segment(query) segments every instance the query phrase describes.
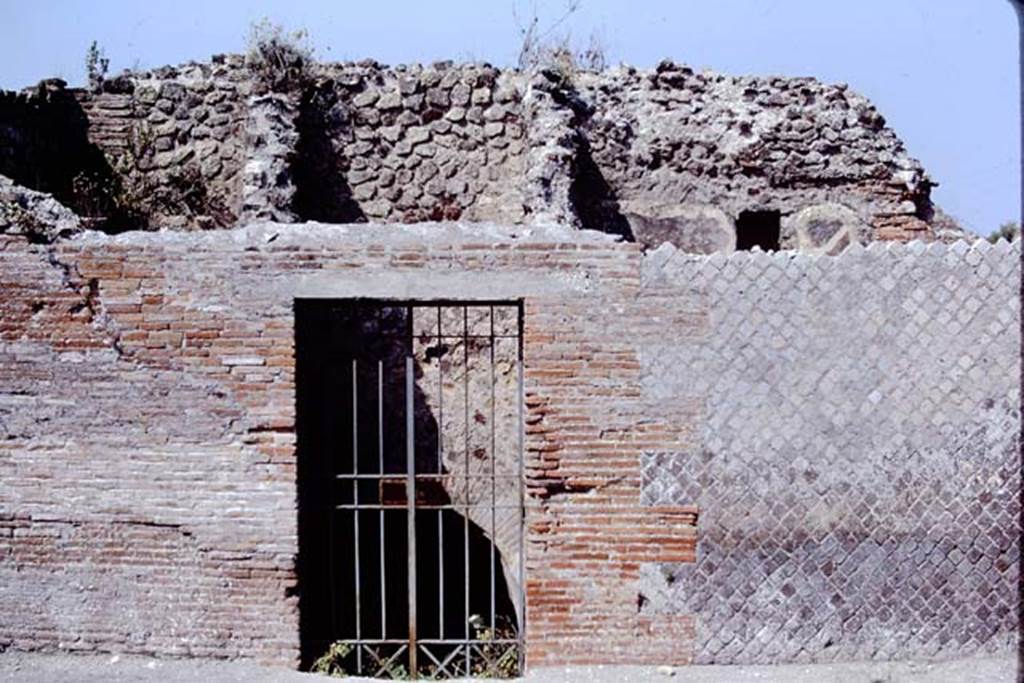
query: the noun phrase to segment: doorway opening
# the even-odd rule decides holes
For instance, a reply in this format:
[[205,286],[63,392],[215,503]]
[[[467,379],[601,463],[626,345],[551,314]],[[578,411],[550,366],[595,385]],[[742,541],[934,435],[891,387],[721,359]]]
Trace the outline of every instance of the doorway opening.
[[302,668],[385,678],[513,677],[521,673],[523,661],[523,606],[522,309],[520,302],[414,302],[379,300],[302,300],[295,303],[298,460],[300,635]]

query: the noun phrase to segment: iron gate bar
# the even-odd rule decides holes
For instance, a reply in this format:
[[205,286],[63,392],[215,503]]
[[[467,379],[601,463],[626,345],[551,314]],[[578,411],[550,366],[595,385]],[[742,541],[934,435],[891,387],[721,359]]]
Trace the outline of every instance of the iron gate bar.
[[[385,511],[382,507],[379,511],[379,555],[380,569],[379,573],[381,609],[381,638],[386,638],[386,576],[385,553]],[[380,475],[384,474],[383,400],[383,360],[378,360],[378,463]],[[380,495],[378,491],[378,500]]]
[[[421,504],[416,507],[421,510],[456,510],[471,509],[473,510],[481,508],[486,509],[491,509],[491,506],[485,503],[479,503],[467,505],[463,503],[443,504],[445,505]],[[408,505],[396,505],[362,504],[357,506],[353,504],[338,504],[333,507],[338,510],[403,510],[407,509]],[[514,510],[519,509],[519,505],[508,504],[493,506],[498,510]]]
[[[406,452],[407,474],[407,529],[409,565],[408,574],[408,626],[409,672],[412,679],[418,679],[417,656],[417,580],[416,563],[415,491],[414,414],[414,376],[413,355],[407,355],[405,360],[406,382]],[[411,321],[411,308],[408,313]]]
[[[364,644],[357,646],[357,650],[365,648],[370,655],[380,667],[373,675],[376,677],[382,673],[386,673],[390,674],[389,668],[392,662],[396,659],[407,649],[407,645],[406,641],[399,641],[402,646],[397,649],[393,654],[384,661],[370,648],[365,643],[371,641],[360,641]],[[363,672],[360,669],[360,674]]]
[[449,673],[445,665],[449,660],[445,658],[445,664],[442,664],[433,654],[427,647],[423,647],[422,642],[420,644],[420,649],[437,665],[438,669],[438,673],[443,672],[447,675]]
[[[463,334],[464,368],[463,374],[464,386],[464,442],[465,446],[464,461],[466,505],[463,517],[464,521],[464,632],[467,641],[469,638],[470,572],[471,562],[469,552],[469,521],[470,459],[469,436],[470,432],[469,409],[469,345],[467,336],[469,331],[468,316],[468,307],[463,306]],[[470,670],[470,662],[469,649],[467,645],[465,656],[466,672],[468,677]]]
[[523,315],[520,309],[519,322],[519,333],[517,359],[517,405],[519,492],[519,541],[518,572],[519,585],[518,636],[520,643],[518,655],[518,669],[520,674],[525,673],[525,649],[522,645],[525,641],[527,618],[526,609],[525,565],[526,561],[525,538],[526,515],[525,508],[525,482],[524,459],[525,431],[524,412],[525,400],[523,358]]
[[[438,615],[439,637],[444,639],[444,567],[443,510],[437,510],[438,552],[438,573],[439,579],[438,584],[439,588],[438,595]],[[438,390],[437,471],[439,475],[443,472],[443,452],[444,448],[443,429],[443,396],[444,392],[443,379],[443,363],[440,355],[438,355]],[[436,314],[438,338],[440,338],[442,330],[441,308],[437,307]]]
[[[430,638],[420,638],[416,640],[418,645],[447,645],[486,644],[514,644],[519,642],[518,639],[512,638],[497,639],[484,641],[476,639],[468,639],[448,638],[444,639]],[[388,638],[384,639],[363,639],[358,642],[363,645],[400,645],[409,643],[407,639],[397,638]]]
[[[432,675],[473,675],[475,665],[477,675],[501,675],[500,666],[514,651],[520,673],[524,671],[525,657],[523,647],[526,619],[525,580],[525,535],[523,326],[521,302],[451,302],[452,313],[461,314],[462,334],[445,334],[442,302],[405,303],[405,364],[406,458],[405,473],[385,473],[384,360],[377,359],[377,473],[359,471],[359,359],[351,357],[352,474],[334,472],[334,479],[340,483],[351,482],[352,502],[332,505],[334,511],[353,510],[354,569],[353,573],[355,632],[355,644],[357,673],[366,674],[363,648],[379,668],[374,675],[398,676],[393,663],[407,653],[408,677],[419,678],[419,648],[430,662],[425,662]],[[438,345],[436,471],[417,473],[416,448],[416,341]],[[408,629],[406,638],[388,638],[386,540],[387,510],[406,510]],[[516,339],[515,351],[517,474],[500,474],[497,469],[497,381],[498,339]],[[438,638],[421,638],[418,629],[418,564],[416,511],[437,510]],[[518,584],[517,627],[513,638],[499,638],[497,615],[497,582],[498,560],[497,526],[498,510],[518,511],[518,518],[503,518],[503,526],[514,520],[519,524],[517,556]],[[460,340],[463,346],[463,472],[445,472],[445,379],[440,342],[447,339]],[[448,510],[461,512],[463,519],[463,638],[447,638],[445,611],[446,570],[444,512]],[[360,512],[378,510],[379,544],[380,626],[378,639],[364,638],[362,619],[362,558]],[[470,512],[489,509],[489,538],[483,539],[491,553],[488,559],[489,579],[485,588],[480,577],[472,578],[474,560],[470,553]],[[471,375],[490,381],[490,434],[474,428],[471,415]],[[419,480],[451,484],[461,476],[463,499],[442,504],[418,503]],[[405,480],[405,504],[385,503],[384,490],[378,485],[376,494],[359,493],[361,481],[398,482]],[[414,338],[413,311],[430,306],[436,310],[436,334],[421,333]],[[499,334],[496,306],[516,310],[517,334]],[[518,479],[518,504],[498,504],[497,482]],[[480,613],[470,622],[472,585],[478,585],[479,612],[488,609],[490,631],[483,641],[478,628],[485,623]],[[339,634],[335,581],[335,547],[331,547],[332,625]],[[490,442],[490,463],[470,466],[486,440]],[[396,307],[398,302],[374,300],[374,307],[380,313]],[[470,307],[474,308],[474,331],[486,324],[489,334],[470,334]],[[485,482],[475,494],[472,483],[490,481],[490,498],[487,502]],[[395,648],[399,648],[389,656],[374,647]],[[399,338],[401,334],[376,334],[374,338]],[[474,420],[483,423],[482,410],[476,409]],[[334,537],[334,512],[330,515],[332,539]],[[426,646],[446,648],[436,654]],[[470,341],[488,339],[486,350],[482,343]],[[501,317],[503,328],[512,320]],[[451,664],[461,660],[464,670]],[[383,320],[395,318],[384,312]]]
[[[460,652],[459,648],[455,648],[447,655],[439,665],[440,669],[447,673],[448,671],[448,665],[454,661]],[[422,641],[421,642],[421,646],[433,659],[433,656],[427,648],[423,646]],[[437,661],[435,657],[434,659],[435,663]],[[457,670],[453,673],[457,674]]]
[[[454,334],[450,333],[438,334],[431,333],[429,334],[421,333],[418,338],[446,340],[461,340],[465,339],[476,340],[488,340],[493,337],[488,334]],[[377,333],[374,338],[383,339],[406,339],[405,333]],[[506,334],[494,333],[493,339],[518,339],[518,335],[512,334]],[[344,352],[338,352],[337,355],[345,358],[350,357]]]
[[[386,480],[403,481],[407,475],[403,473],[361,473],[357,475],[343,473],[335,474],[335,478],[344,480],[351,479]],[[419,473],[416,475],[418,480],[440,480],[453,478],[456,475],[441,473]],[[490,475],[470,475],[467,479],[474,480],[483,480],[490,481],[493,477]],[[518,475],[511,474],[505,475],[499,474],[495,474],[493,479],[518,479]]]
[[[355,607],[356,622],[355,626],[356,640],[361,639],[361,595],[359,521],[359,494],[358,481],[353,479],[353,500],[356,506],[353,513],[354,563]],[[358,475],[359,471],[358,462],[358,418],[357,375],[358,371],[357,360],[353,358],[352,363],[352,461],[353,474]],[[357,668],[362,670],[362,649],[358,647],[356,652],[357,662]]]
[[494,311],[493,306],[489,308],[491,338],[490,343],[490,363],[491,413],[490,417],[491,437],[490,469],[491,481],[491,513],[490,584],[489,588],[490,600],[491,637],[496,636],[495,596],[495,562],[496,516],[495,504],[497,504],[496,495],[495,465],[496,461],[496,430],[495,419],[496,413],[495,372]]

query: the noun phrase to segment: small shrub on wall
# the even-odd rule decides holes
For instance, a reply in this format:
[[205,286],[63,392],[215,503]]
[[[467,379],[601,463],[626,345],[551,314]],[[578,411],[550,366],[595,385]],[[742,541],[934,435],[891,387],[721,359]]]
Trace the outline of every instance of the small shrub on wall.
[[308,42],[308,34],[304,29],[288,32],[280,26],[265,19],[252,25],[249,32],[246,62],[257,83],[264,91],[285,93],[300,90],[310,81],[310,66],[314,60],[313,51]]

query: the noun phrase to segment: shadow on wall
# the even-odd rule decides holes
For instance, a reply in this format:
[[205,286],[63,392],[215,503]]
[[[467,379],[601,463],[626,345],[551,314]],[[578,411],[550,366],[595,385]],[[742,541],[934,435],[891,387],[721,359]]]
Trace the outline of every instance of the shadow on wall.
[[339,167],[338,156],[331,139],[337,130],[344,127],[348,115],[339,104],[337,90],[333,82],[329,81],[307,90],[302,96],[297,125],[299,137],[295,152],[293,171],[295,190],[292,207],[299,219],[335,223],[365,222],[367,218],[352,194],[345,176],[345,170]]
[[635,241],[629,223],[622,213],[615,194],[592,157],[589,141],[580,133],[576,153],[574,178],[570,188],[570,197],[575,211],[583,228],[619,235],[629,241]]
[[35,94],[17,93],[0,93],[0,173],[28,188],[52,194],[56,199],[84,217],[95,218],[111,216],[114,212],[113,199],[118,181],[115,173],[102,151],[88,139],[89,121],[80,103],[71,91],[65,90],[62,80],[41,81]]
[[[299,556],[298,560],[301,666],[306,670],[336,640],[408,638],[408,514],[405,507],[406,439],[405,356],[411,352],[412,340],[407,308],[324,301],[298,301],[295,307]],[[474,637],[466,616],[468,585],[468,610],[489,622],[491,541],[478,526],[454,509],[423,509],[416,517],[418,638],[423,639],[462,639]],[[438,473],[438,424],[418,383],[414,387],[415,467],[418,474]],[[495,616],[498,623],[516,624],[515,612],[499,555],[495,564]],[[453,504],[440,479],[426,479],[417,482],[417,507]],[[394,474],[393,479],[351,478],[355,465],[359,474]],[[335,510],[336,505],[353,505],[358,494],[359,517],[350,509]],[[352,360],[357,362],[354,392]],[[396,505],[384,512],[373,506]],[[352,427],[356,426],[358,438],[354,447]],[[414,371],[418,379],[423,374],[417,363]],[[355,591],[358,566],[360,591]]]
[[635,241],[628,221],[621,211],[617,196],[594,159],[589,140],[585,132],[593,111],[570,83],[562,83],[565,89],[552,93],[557,104],[572,109],[573,117],[571,125],[575,132],[575,142],[572,180],[569,191],[569,199],[582,228],[618,235],[629,241]]

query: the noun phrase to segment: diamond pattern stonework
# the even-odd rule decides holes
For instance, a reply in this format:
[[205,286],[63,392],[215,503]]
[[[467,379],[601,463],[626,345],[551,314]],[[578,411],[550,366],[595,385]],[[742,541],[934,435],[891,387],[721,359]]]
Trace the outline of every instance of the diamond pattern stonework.
[[640,571],[644,613],[697,615],[697,663],[807,661],[965,655],[1013,648],[1017,629],[1020,328],[1018,243],[869,246],[832,257],[756,253],[706,257],[671,254],[652,261],[644,276],[652,283],[687,283],[695,296],[706,297],[712,318],[705,338],[653,348],[642,360],[648,397],[705,396],[699,447],[691,451],[646,453],[642,460],[642,503],[653,506],[695,504],[700,508],[698,560],[695,564],[648,564]]

